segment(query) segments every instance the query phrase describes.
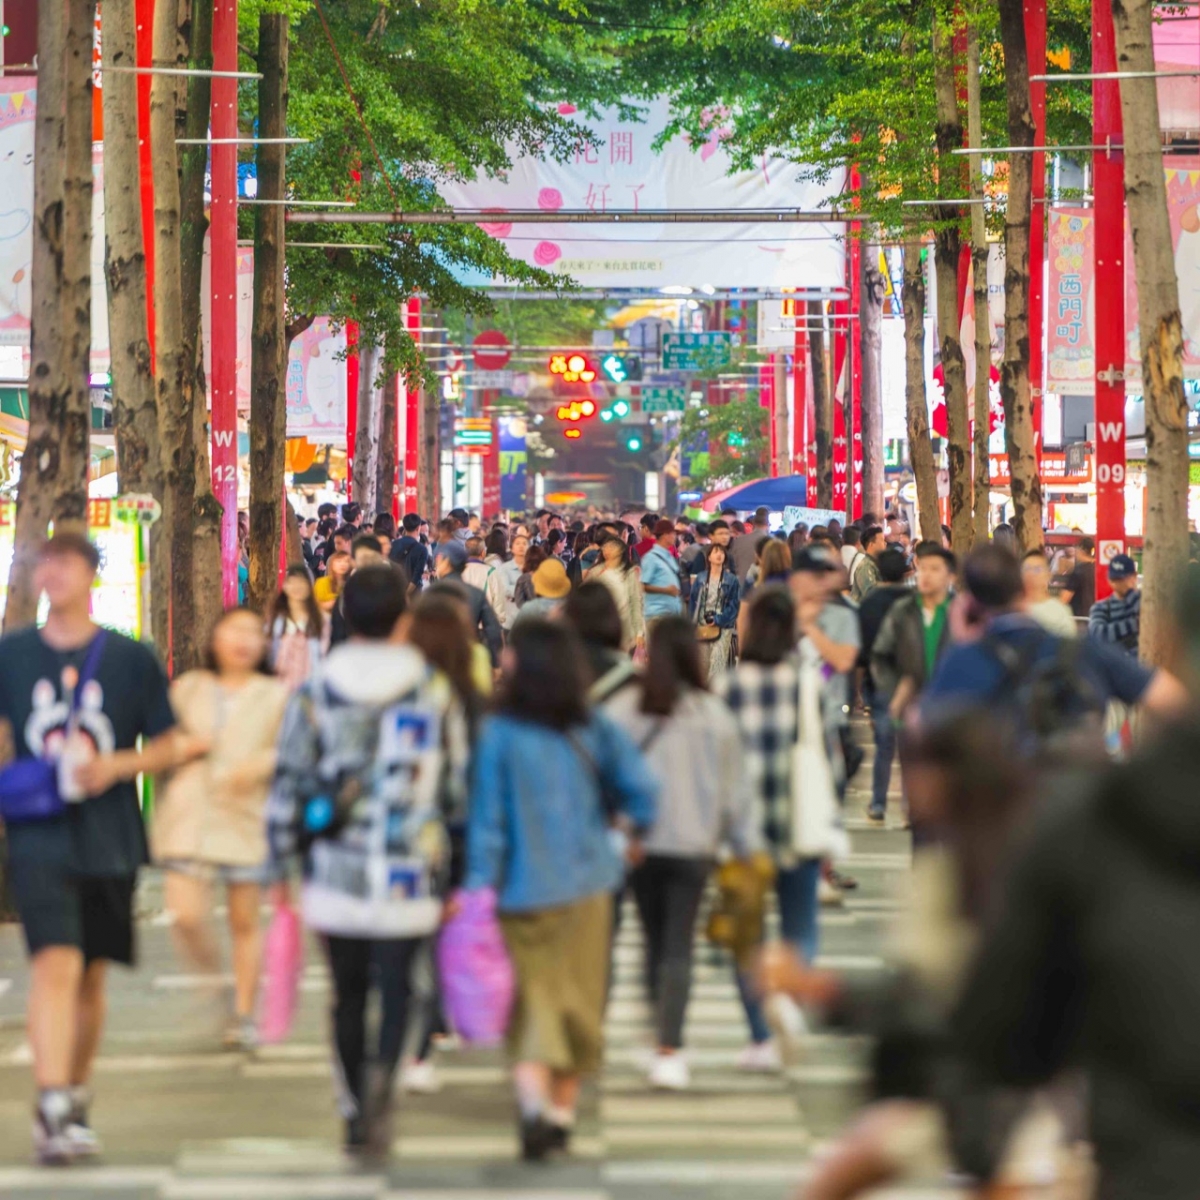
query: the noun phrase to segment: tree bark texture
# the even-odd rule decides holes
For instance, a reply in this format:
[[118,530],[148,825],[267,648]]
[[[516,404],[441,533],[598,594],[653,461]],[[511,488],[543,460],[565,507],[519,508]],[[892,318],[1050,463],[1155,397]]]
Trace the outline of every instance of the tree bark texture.
[[[265,615],[278,590],[286,448],[286,359],[284,268],[285,209],[279,202],[255,206],[254,295],[251,366],[249,537],[249,605]],[[259,19],[258,70],[263,74],[258,86],[259,137],[280,139],[286,133],[287,92],[288,20],[286,14],[262,12]],[[281,201],[285,195],[285,146],[262,144],[257,151],[258,197]]]
[[[1041,548],[1044,538],[1042,519],[1043,500],[1038,470],[1032,415],[1028,305],[1030,268],[1029,249],[1032,208],[1032,153],[1017,153],[1010,156],[1005,231],[1005,346],[1001,374],[1001,388],[1005,417],[1005,440],[1010,472],[1016,537],[1021,550]],[[1012,145],[1034,146],[1035,130],[1029,96],[1029,75],[1022,0],[1000,0],[999,9],[1005,64],[1009,140]]]
[[902,302],[905,327],[906,359],[906,417],[910,460],[916,484],[918,520],[921,539],[942,543],[936,470],[930,433],[924,362],[926,287],[921,240],[915,236],[904,244],[904,270]]
[[882,306],[886,283],[880,269],[880,250],[877,243],[865,242],[860,257],[861,271],[859,336],[862,368],[861,383],[862,392],[861,407],[863,460],[862,511],[882,514],[884,510],[884,465],[882,381]]
[[360,342],[358,350],[359,362],[359,379],[354,460],[351,466],[354,498],[368,515],[373,515],[377,508],[376,495],[379,428],[379,400],[376,386],[380,357],[378,349]]
[[[981,155],[971,155],[969,159],[970,197],[977,202],[971,206],[972,278],[974,309],[975,365],[973,389],[974,452],[973,495],[974,538],[978,544],[989,538],[990,490],[989,439],[990,415],[991,329],[988,302],[988,283],[987,274],[989,250],[984,209],[981,202],[984,194]],[[973,148],[982,145],[980,53],[975,19],[971,19],[967,29],[968,142]]]
[[[1132,237],[1138,290],[1142,385],[1145,404],[1147,495],[1145,518],[1140,649],[1142,658],[1157,667],[1166,664],[1170,653],[1170,615],[1183,582],[1189,556],[1187,499],[1189,482],[1187,410],[1182,373],[1182,334],[1178,287],[1161,155],[1160,119],[1154,78],[1121,78],[1120,91],[1125,147],[1125,191]],[[1146,0],[1112,0],[1118,71],[1152,73],[1155,69],[1152,40],[1153,8]]]
[[125,492],[151,493],[161,500],[161,477],[158,426],[148,328],[146,262],[141,203],[137,111],[137,75],[113,69],[136,64],[136,36],[133,6],[113,3],[105,12],[102,45],[105,84],[102,90],[105,131],[104,153],[105,265],[110,342],[114,424],[120,489]]
[[[962,554],[970,549],[973,532],[970,498],[971,462],[965,367],[960,338],[960,318],[957,281],[961,244],[960,232],[961,214],[959,206],[950,203],[938,206],[934,253],[936,288],[937,325],[947,413],[947,457],[949,472],[949,500],[952,540],[956,552]],[[959,110],[953,41],[940,14],[934,14],[934,69],[937,115],[936,142],[940,162],[939,189],[954,196],[962,195],[963,180],[960,161],[952,153],[962,146],[963,134]]]
[[808,300],[807,314],[813,387],[817,506],[828,509],[832,506],[833,482],[833,425],[826,336],[823,303],[818,300]]
[[[193,591],[193,539],[192,506],[195,484],[194,430],[190,399],[183,386],[185,349],[182,304],[179,212],[180,195],[175,142],[176,78],[154,74],[151,85],[150,120],[153,170],[155,234],[155,379],[165,477],[161,539],[170,561],[170,660],[175,674],[193,667],[198,659],[197,625]],[[176,66],[178,0],[156,0],[153,30],[153,58],[155,65]]]
[[18,489],[14,547],[4,622],[6,632],[34,623],[38,599],[32,582],[38,554],[50,521],[57,532],[86,529],[87,483],[91,425],[89,378],[91,289],[90,258],[93,196],[91,146],[93,6],[91,0],[65,0],[38,6],[39,75],[35,135],[34,232],[31,270],[32,310],[29,430]]
[[399,409],[398,394],[400,385],[394,375],[385,380],[380,394],[380,425],[377,467],[376,495],[379,512],[392,513],[399,481],[398,468],[398,419]]
[[[213,582],[221,578],[220,526],[222,510],[213,493],[210,448],[211,429],[202,360],[201,305],[203,248],[208,225],[204,211],[207,146],[185,147],[180,162],[180,250],[184,351],[181,380],[191,427],[190,462],[192,531],[191,572],[192,602],[199,647],[215,624],[224,606],[221,588]],[[213,0],[179,0],[177,51],[179,65],[211,70]],[[180,81],[176,94],[175,128],[178,137],[204,138],[208,131],[211,107],[211,80],[202,75]]]
[[[419,457],[418,496],[421,515],[432,524],[441,513],[440,478],[439,412],[440,401],[436,391],[422,387],[419,392],[419,403],[421,407],[420,438],[421,452]],[[431,319],[430,324],[437,323]]]

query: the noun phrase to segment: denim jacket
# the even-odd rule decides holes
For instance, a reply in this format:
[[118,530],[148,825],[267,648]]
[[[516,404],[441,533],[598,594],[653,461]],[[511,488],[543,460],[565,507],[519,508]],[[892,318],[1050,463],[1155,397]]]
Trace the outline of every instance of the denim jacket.
[[[740,585],[736,575],[731,570],[725,570],[721,578],[719,589],[719,607],[716,612],[714,624],[724,629],[735,629],[740,605]],[[704,614],[697,611],[700,599],[704,592],[709,577],[706,570],[694,577],[691,588],[690,608],[693,621],[698,624],[704,623]]]
[[467,890],[496,887],[501,912],[533,911],[560,906],[619,886],[623,868],[608,836],[608,808],[613,808],[639,829],[649,829],[655,818],[657,786],[643,757],[627,734],[603,713],[594,713],[587,724],[564,732],[503,714],[489,718],[482,726],[474,755],[467,840]]

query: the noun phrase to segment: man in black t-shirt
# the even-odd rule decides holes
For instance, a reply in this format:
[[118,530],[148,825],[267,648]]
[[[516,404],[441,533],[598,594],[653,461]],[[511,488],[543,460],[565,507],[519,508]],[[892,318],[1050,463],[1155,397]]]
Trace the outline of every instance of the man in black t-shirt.
[[1095,543],[1092,537],[1083,537],[1079,542],[1076,549],[1076,566],[1064,582],[1060,596],[1063,601],[1069,604],[1074,615],[1078,618],[1088,618],[1095,603],[1096,583]]
[[97,549],[81,534],[61,533],[43,546],[35,577],[36,589],[47,594],[50,606],[45,628],[27,628],[0,638],[0,722],[9,757],[56,762],[59,796],[68,802],[65,814],[7,825],[8,877],[31,959],[28,1025],[38,1097],[34,1120],[35,1149],[42,1163],[60,1164],[98,1152],[99,1145],[87,1122],[88,1082],[103,1023],[105,974],[109,960],[129,965],[135,961],[132,906],[137,871],[148,859],[135,779],[141,773],[159,773],[205,750],[176,733],[164,673],[150,650],[135,641],[97,627],[89,616],[89,599],[99,560]]

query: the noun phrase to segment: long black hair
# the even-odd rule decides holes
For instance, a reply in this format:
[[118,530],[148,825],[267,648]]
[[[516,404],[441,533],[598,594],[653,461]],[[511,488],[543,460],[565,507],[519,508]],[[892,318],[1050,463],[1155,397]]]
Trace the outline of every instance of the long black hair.
[[[308,595],[305,601],[306,619],[304,634],[310,638],[321,638],[323,631],[323,617],[314,595],[312,576],[306,566],[295,564],[287,568],[284,578],[303,577],[309,585]],[[270,615],[269,627],[273,631],[276,621],[282,618],[285,623],[290,617],[290,606],[285,591],[281,588],[274,601]]]
[[574,630],[564,622],[533,618],[516,623],[509,644],[513,660],[498,690],[498,712],[561,731],[587,722],[588,716],[587,702],[588,674],[581,642]]
[[686,689],[706,690],[694,625],[683,616],[669,616],[655,623],[650,635],[647,666],[643,682],[641,709],[643,713],[664,716],[671,715]]
[[756,588],[749,603],[746,634],[741,647],[741,660],[775,666],[788,655],[796,644],[795,607],[789,591],[785,587],[772,584]]
[[596,538],[596,544],[601,552],[601,563],[607,566],[607,560],[603,554],[603,548],[608,543],[613,542],[621,546],[622,554],[620,565],[623,572],[627,572],[633,567],[632,554],[632,549],[628,541],[603,528]]
[[619,652],[623,641],[623,632],[620,614],[610,591],[603,583],[592,581],[583,583],[568,594],[561,610],[561,617],[572,626],[585,643],[594,643]]
[[470,632],[469,610],[460,587],[442,582],[433,585],[421,595],[414,607],[408,636],[410,644],[419,649],[427,661],[446,675],[463,705],[472,726],[482,707],[482,698],[475,685],[472,669],[473,644]]

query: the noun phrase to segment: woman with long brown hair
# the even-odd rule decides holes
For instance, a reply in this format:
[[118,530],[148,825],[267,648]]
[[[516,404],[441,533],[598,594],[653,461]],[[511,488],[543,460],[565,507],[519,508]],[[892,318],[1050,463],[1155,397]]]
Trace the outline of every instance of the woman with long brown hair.
[[268,624],[271,639],[270,664],[276,675],[294,690],[306,681],[320,657],[323,645],[324,619],[315,597],[313,583],[306,566],[293,565],[287,569],[282,587],[272,607]]

